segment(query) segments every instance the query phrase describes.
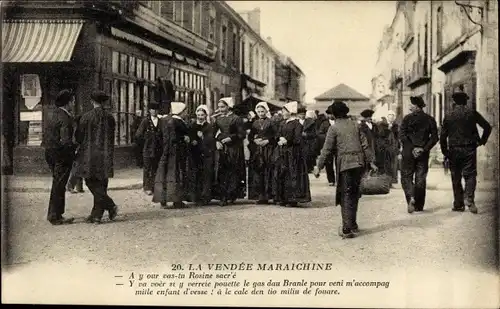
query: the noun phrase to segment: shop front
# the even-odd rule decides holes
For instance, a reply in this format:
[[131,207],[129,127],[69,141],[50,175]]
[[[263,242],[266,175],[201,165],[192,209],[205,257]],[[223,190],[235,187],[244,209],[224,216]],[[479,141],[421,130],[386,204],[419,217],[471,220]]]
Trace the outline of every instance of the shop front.
[[88,57],[95,55],[88,39],[92,26],[81,20],[71,19],[38,20],[34,19],[20,19],[2,21],[3,34],[2,39],[3,85],[3,107],[4,137],[7,141],[10,164],[14,173],[45,173],[49,172],[41,145],[42,141],[44,120],[47,110],[52,107],[58,92],[63,89],[70,89],[74,91],[76,98],[75,113],[79,113],[85,108],[83,103],[88,96],[89,89],[95,82],[95,72],[93,59]]

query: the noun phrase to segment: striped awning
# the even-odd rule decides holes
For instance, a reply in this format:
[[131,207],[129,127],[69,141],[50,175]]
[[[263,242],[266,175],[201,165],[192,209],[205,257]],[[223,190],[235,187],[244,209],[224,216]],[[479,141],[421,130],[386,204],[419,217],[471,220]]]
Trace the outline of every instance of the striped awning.
[[82,28],[83,21],[79,20],[12,20],[12,21],[2,21],[2,61],[8,63],[47,62],[70,62],[75,45]]
[[160,54],[165,55],[171,57],[173,56],[173,52],[156,44],[151,43],[141,38],[123,31],[113,27],[112,26],[111,31],[112,35],[119,38],[138,44],[146,47]]

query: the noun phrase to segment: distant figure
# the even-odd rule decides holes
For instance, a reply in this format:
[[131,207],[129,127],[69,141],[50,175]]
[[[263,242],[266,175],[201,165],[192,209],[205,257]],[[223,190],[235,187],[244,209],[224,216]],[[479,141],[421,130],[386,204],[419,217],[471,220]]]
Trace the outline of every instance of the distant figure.
[[389,125],[386,118],[382,116],[382,120],[376,124],[377,128],[377,134],[375,137],[375,155],[376,161],[375,163],[379,169],[380,174],[386,175],[392,178],[393,176],[393,162],[396,158],[394,156],[394,149],[396,142],[393,133],[389,128]]
[[400,130],[400,138],[402,145],[402,154],[401,181],[408,207],[408,213],[412,213],[416,211],[420,212],[424,209],[426,193],[426,181],[429,165],[429,157],[430,151],[437,143],[439,139],[436,122],[434,118],[426,113],[422,110],[426,105],[421,97],[410,97],[411,102],[410,109],[411,113],[405,116],[402,122]]
[[143,172],[143,190],[148,195],[153,195],[154,182],[160,158],[162,154],[162,136],[160,126],[160,119],[158,116],[159,104],[151,102],[148,107],[149,109],[149,115],[142,120],[135,134],[135,140],[140,141],[143,146],[142,152]]
[[[70,176],[67,183],[67,191],[68,191],[74,194],[79,193],[84,193],[83,184],[83,178],[75,176],[78,168],[77,164],[77,160],[75,160],[72,167],[71,171]],[[75,118],[75,135],[76,133],[76,128],[78,127],[80,120],[81,116]],[[76,141],[76,134],[74,137],[75,143]],[[76,151],[77,153],[78,151],[78,147]]]
[[74,95],[71,91],[65,89],[58,93],[55,103],[55,108],[49,109],[44,122],[44,131],[42,145],[45,149],[45,159],[51,170],[53,178],[47,215],[47,219],[51,224],[56,225],[71,224],[75,218],[64,218],[63,215],[65,211],[65,199],[66,185],[68,181],[75,155],[76,146],[73,140],[74,128],[75,126],[73,117],[69,111],[71,110],[75,100]]
[[[333,114],[333,104],[326,109],[326,113],[327,117],[322,123],[318,131],[318,143],[321,151],[322,148],[326,139],[327,131],[328,133],[329,128],[335,124],[335,118]],[[335,186],[336,182],[335,171],[335,159],[334,154],[332,151],[325,159],[325,168],[328,182],[330,186]]]
[[139,127],[139,126],[143,119],[142,114],[142,110],[136,110],[136,112],[134,116],[133,114],[133,119],[130,126],[131,134],[134,137],[133,142],[133,149],[135,158],[136,166],[142,168],[143,166],[143,145],[144,141],[136,138],[136,133]]
[[[462,91],[453,94],[454,105],[451,111],[445,115],[441,129],[440,144],[442,153],[449,161],[454,196],[453,211],[464,211],[466,206],[469,208],[470,212],[476,214],[478,210],[475,204],[475,195],[477,171],[477,160],[476,155],[478,147],[486,144],[493,128],[478,112],[467,107],[468,95]],[[484,130],[480,138],[477,129],[477,124]],[[462,176],[465,181],[465,193],[462,185]]]
[[303,142],[302,148],[304,157],[306,161],[307,169],[308,173],[312,172],[316,159],[316,151],[317,139],[315,119],[311,118],[311,114],[309,112],[309,117],[306,117],[307,112],[306,108],[302,106],[298,108],[298,120],[303,128],[302,136]]
[[387,120],[388,120],[389,128],[391,131],[393,135],[395,143],[394,144],[392,150],[391,148],[393,160],[392,161],[392,176],[393,180],[392,181],[393,185],[398,183],[399,157],[400,153],[400,149],[401,145],[399,139],[399,127],[397,123],[395,122],[396,116],[394,112],[395,111],[390,110],[388,113]]
[[114,156],[114,141],[116,124],[114,118],[111,113],[103,108],[103,103],[109,100],[109,96],[102,91],[95,91],[91,96],[92,103],[94,108],[83,115],[78,126],[76,136],[77,141],[80,145],[77,159],[78,161],[78,169],[76,175],[85,179],[85,182],[94,197],[94,204],[90,214],[86,219],[86,223],[91,223],[100,224],[105,210],[108,211],[108,216],[110,221],[114,220],[118,213],[118,208],[114,201],[107,193],[109,180],[114,174],[113,164]]

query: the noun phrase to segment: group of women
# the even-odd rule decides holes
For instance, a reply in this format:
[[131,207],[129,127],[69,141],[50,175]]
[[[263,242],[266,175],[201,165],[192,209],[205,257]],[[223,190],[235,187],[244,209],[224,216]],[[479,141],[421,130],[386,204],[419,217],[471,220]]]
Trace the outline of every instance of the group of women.
[[[200,205],[207,205],[213,200],[218,200],[221,206],[228,205],[245,196],[248,182],[248,197],[259,205],[272,203],[284,206],[297,206],[311,201],[307,157],[303,155],[307,137],[303,119],[298,118],[299,107],[297,102],[286,103],[279,116],[271,117],[269,106],[266,102],[259,102],[255,108],[255,118],[251,120],[245,119],[233,113],[234,104],[232,98],[222,98],[217,105],[217,112],[211,116],[209,108],[205,105],[198,106],[196,110],[196,120],[186,120],[187,113],[185,103],[171,102],[171,114],[164,116],[157,116],[158,105],[150,104],[150,113],[140,124],[135,137],[143,142],[144,172],[144,191],[153,197],[153,202],[161,204],[164,208],[171,202],[175,208],[186,207],[185,201],[194,202]],[[245,147],[250,153],[245,157]]]

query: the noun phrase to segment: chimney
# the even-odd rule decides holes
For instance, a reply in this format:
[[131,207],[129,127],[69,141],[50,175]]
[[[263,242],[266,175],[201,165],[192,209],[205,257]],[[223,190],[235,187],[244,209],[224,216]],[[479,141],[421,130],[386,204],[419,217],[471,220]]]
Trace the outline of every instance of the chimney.
[[260,8],[256,8],[251,11],[248,12],[248,23],[253,30],[258,34],[260,35]]
[[272,45],[272,37],[268,36],[266,39],[266,40],[271,47]]

